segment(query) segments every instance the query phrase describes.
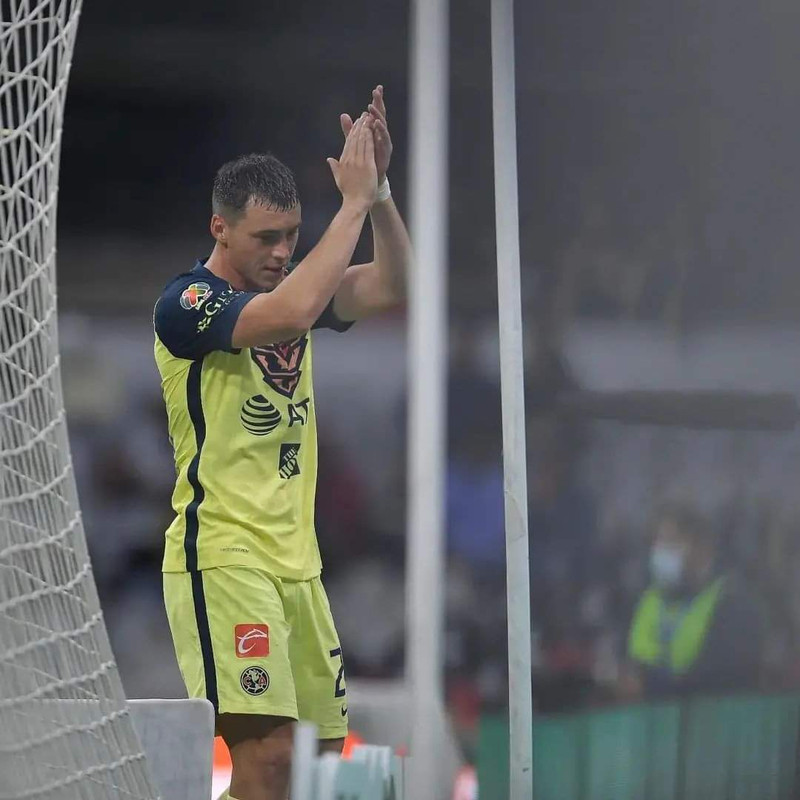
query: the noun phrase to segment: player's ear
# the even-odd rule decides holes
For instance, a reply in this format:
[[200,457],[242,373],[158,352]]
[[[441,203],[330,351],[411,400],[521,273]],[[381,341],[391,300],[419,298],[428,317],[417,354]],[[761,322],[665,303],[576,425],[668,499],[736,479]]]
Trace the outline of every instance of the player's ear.
[[210,223],[210,232],[217,242],[223,245],[227,244],[227,225],[223,217],[217,214],[213,214]]

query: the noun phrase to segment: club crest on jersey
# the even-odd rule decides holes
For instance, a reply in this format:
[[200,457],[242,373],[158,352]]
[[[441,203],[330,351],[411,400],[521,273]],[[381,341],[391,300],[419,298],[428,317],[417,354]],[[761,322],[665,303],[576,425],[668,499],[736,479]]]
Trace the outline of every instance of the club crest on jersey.
[[269,627],[264,624],[236,624],[234,631],[236,657],[241,658],[261,658],[269,656]]
[[180,297],[180,304],[182,308],[186,310],[199,309],[202,305],[213,293],[209,284],[202,282],[197,282],[190,285],[183,291]]
[[308,342],[308,338],[306,334],[291,341],[251,348],[251,356],[263,373],[265,382],[269,384],[275,391],[287,398],[292,398],[302,373],[300,367]]
[[254,696],[258,696],[266,692],[270,684],[270,679],[266,670],[259,666],[247,667],[241,674],[240,679],[240,684],[243,690],[249,695]]

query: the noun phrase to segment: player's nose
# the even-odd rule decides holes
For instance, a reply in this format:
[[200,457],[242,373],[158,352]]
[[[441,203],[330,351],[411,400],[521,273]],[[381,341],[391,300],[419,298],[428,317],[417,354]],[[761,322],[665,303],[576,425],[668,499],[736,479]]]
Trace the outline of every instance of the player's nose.
[[273,249],[273,256],[277,262],[288,262],[291,254],[288,242],[284,241],[275,246]]

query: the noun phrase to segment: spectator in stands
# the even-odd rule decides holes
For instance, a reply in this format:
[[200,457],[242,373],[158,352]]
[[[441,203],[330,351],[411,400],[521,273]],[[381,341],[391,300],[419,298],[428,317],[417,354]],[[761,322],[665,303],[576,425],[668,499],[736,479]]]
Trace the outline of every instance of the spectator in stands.
[[708,521],[686,506],[673,506],[660,513],[650,558],[652,583],[639,600],[628,637],[628,651],[631,667],[623,679],[623,694],[628,700],[640,697],[650,699],[699,693],[714,694],[758,688],[764,629],[760,604],[739,580],[721,570],[714,535]]

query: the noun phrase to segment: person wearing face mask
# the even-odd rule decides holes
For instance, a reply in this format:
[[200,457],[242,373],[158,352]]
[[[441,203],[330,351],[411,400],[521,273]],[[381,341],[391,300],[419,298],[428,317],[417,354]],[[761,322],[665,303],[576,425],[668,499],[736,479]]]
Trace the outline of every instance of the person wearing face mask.
[[628,638],[629,670],[626,677],[624,694],[629,699],[656,699],[695,693],[716,694],[756,689],[759,683],[764,625],[759,603],[740,581],[720,568],[715,538],[708,522],[687,506],[671,506],[660,513],[650,556],[651,584],[637,604]]

